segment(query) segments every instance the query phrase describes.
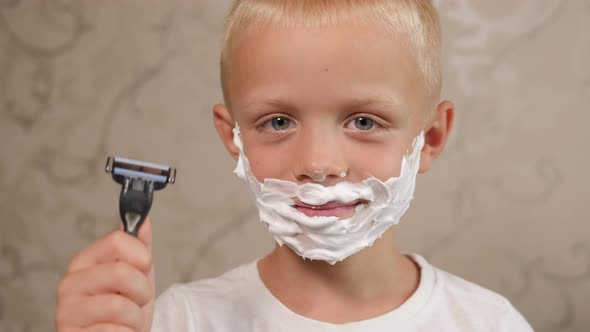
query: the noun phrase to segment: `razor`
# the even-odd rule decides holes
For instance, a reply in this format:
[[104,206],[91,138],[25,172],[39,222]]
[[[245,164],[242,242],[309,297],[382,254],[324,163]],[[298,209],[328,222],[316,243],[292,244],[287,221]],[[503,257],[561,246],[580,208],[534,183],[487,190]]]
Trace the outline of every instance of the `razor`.
[[124,231],[129,234],[136,237],[139,229],[146,218],[152,205],[153,197],[153,191],[165,188],[168,183],[174,183],[176,178],[176,169],[171,167],[148,162],[140,161],[119,157],[109,157],[106,162],[105,171],[112,174],[112,178],[118,183],[122,185],[119,201],[119,211],[124,227]]

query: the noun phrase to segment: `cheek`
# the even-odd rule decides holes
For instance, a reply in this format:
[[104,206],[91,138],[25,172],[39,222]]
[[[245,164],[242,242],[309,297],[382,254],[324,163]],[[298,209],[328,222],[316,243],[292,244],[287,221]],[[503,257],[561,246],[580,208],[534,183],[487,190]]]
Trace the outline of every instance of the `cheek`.
[[396,177],[400,175],[401,171],[401,164],[403,155],[402,148],[395,146],[387,146],[379,145],[377,146],[365,146],[355,149],[356,151],[351,154],[352,158],[350,158],[350,167],[351,175],[355,174],[359,181],[372,176],[382,181],[385,181],[392,177]]
[[247,149],[244,151],[250,164],[251,171],[258,181],[262,183],[266,179],[275,178],[273,179],[284,178],[284,164],[285,157],[280,158],[276,155],[277,153],[276,149],[267,150],[260,148],[254,149]]
[[261,162],[257,162],[258,159],[255,157],[250,159],[250,164],[251,170],[254,175],[259,182],[264,182],[264,179],[271,178],[273,178],[272,173],[273,175],[272,167],[270,167],[269,163]]

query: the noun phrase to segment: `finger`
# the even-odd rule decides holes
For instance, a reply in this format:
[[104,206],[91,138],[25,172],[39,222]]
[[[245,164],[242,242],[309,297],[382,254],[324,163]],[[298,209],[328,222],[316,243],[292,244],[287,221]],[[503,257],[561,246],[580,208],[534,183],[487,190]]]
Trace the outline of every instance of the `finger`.
[[106,263],[90,267],[67,275],[58,289],[58,298],[63,300],[69,297],[91,296],[108,293],[119,294],[129,299],[136,304],[141,307],[148,303],[152,299],[154,295],[152,286],[146,275],[125,262],[120,261],[118,262]]
[[130,300],[122,296],[114,294],[102,294],[90,297],[81,297],[67,300],[59,306],[56,318],[58,325],[63,325],[83,327],[91,326],[95,324],[105,323],[125,326],[134,330],[139,330],[143,323],[143,315],[139,306],[138,306]]
[[84,249],[72,259],[68,267],[68,273],[70,273],[84,269],[94,265],[121,260],[130,264],[146,274],[150,270],[152,262],[152,256],[145,244],[138,239],[120,231],[116,231],[110,233],[94,242]]

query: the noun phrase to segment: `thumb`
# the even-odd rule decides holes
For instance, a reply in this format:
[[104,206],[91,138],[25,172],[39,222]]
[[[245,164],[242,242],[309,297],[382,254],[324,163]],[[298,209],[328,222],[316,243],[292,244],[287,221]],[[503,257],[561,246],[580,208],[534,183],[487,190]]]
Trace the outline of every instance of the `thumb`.
[[143,223],[139,229],[138,234],[138,239],[147,246],[148,249],[151,250],[152,244],[152,225],[149,217],[146,217],[145,221]]
[[[143,223],[139,229],[137,238],[145,245],[146,245],[149,250],[151,250],[152,242],[152,227],[151,222],[149,217],[146,217],[146,218]],[[124,232],[124,228],[123,223],[119,223],[119,230]]]

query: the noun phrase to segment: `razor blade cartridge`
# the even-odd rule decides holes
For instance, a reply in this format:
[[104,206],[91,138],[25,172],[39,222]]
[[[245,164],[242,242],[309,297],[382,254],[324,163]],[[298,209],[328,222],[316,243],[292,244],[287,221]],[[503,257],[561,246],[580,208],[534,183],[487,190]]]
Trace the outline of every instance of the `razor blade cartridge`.
[[168,183],[174,183],[176,178],[176,169],[158,164],[118,157],[108,157],[106,162],[105,171],[112,174],[112,178],[118,183],[122,185],[119,201],[119,209],[125,232],[135,236],[143,223],[149,212],[153,201],[153,191],[165,188]]

